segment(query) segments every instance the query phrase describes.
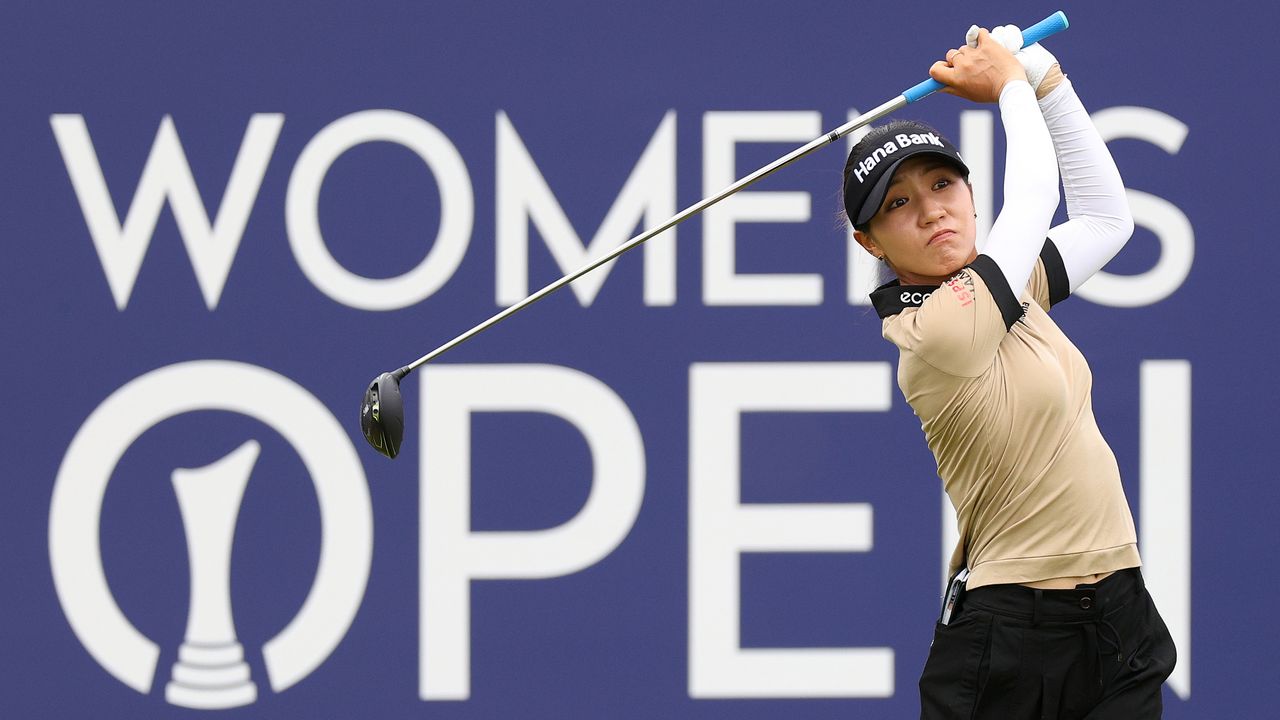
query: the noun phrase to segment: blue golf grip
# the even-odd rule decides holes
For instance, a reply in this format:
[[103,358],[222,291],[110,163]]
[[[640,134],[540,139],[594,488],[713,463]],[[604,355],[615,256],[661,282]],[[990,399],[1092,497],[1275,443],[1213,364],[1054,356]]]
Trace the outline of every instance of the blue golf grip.
[[[1023,31],[1024,47],[1040,41],[1068,28],[1069,24],[1066,16],[1062,11],[1058,11],[1041,21],[1029,27]],[[930,78],[901,93],[908,103],[913,103],[945,87],[936,80]]]

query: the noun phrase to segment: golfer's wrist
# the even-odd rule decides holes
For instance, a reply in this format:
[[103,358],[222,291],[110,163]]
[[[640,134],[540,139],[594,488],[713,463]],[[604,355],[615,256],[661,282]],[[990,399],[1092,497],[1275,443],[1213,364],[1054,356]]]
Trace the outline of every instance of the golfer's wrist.
[[1021,93],[1030,93],[1033,98],[1035,93],[1025,76],[1019,77],[1011,77],[1007,79],[998,94],[998,103],[1003,106],[1007,102],[1016,102],[1017,96]]
[[1036,90],[1037,99],[1042,100],[1046,97],[1062,84],[1066,77],[1059,65],[1055,63],[1046,73]]

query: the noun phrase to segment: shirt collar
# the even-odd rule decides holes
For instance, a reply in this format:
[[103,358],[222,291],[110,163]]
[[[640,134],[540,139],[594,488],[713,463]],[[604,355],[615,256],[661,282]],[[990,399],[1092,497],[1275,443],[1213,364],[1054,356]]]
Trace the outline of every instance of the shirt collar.
[[870,294],[871,301],[880,318],[884,319],[900,313],[906,308],[918,308],[940,286],[928,285],[903,285],[896,279],[879,287]]

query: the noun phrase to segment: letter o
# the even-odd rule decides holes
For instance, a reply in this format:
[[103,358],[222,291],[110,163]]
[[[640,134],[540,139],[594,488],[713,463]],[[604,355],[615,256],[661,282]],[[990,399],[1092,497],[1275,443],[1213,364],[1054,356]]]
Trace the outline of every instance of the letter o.
[[[371,110],[350,114],[331,123],[314,136],[301,153],[291,175],[286,193],[286,227],[291,248],[298,264],[310,281],[329,297],[345,305],[362,310],[386,311],[408,307],[430,296],[447,282],[462,260],[469,243],[474,217],[474,203],[471,183],[463,160],[448,138],[430,123],[413,115],[393,110]],[[438,232],[430,251],[419,265],[398,277],[376,279],[354,274],[337,262],[325,245],[318,217],[318,195],[325,176],[335,160],[355,145],[379,141],[401,144],[416,153],[434,173],[440,193],[441,217]]]
[[102,402],[83,423],[67,450],[53,485],[49,517],[49,561],[56,594],[73,632],[94,659],[122,683],[143,694],[150,692],[160,654],[159,647],[132,625],[114,599],[103,567],[99,534],[103,500],[111,475],[122,456],[145,431],[169,418],[193,411],[223,410],[255,418],[279,433],[297,452],[311,478],[320,510],[321,532],[320,558],[309,593],[294,618],[263,646],[263,659],[272,689],[278,693],[300,681],[317,668],[343,640],[363,600],[372,561],[373,514],[363,467],[344,429],[322,403],[294,381],[261,367],[232,361],[198,360],[162,367],[130,381]]

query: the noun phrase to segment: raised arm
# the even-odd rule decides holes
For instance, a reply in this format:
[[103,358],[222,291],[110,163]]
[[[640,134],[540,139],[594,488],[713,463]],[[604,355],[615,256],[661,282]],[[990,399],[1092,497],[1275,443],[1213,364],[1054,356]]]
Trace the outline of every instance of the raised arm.
[[[1009,325],[1020,315],[1017,298],[1026,287],[1042,248],[1059,201],[1058,174],[1054,145],[1034,92],[1021,65],[1017,65],[1016,76],[1007,77],[997,96],[972,90],[964,79],[973,73],[964,65],[978,61],[987,61],[985,55],[1008,54],[1008,50],[985,31],[975,28],[969,52],[949,51],[947,60],[955,69],[938,62],[931,70],[931,76],[948,86],[947,91],[978,102],[998,100],[1006,139],[1006,165],[1003,206],[992,226],[983,253],[997,266],[1012,297],[1000,298],[999,283],[983,276],[1003,307]],[[973,264],[976,271],[983,272],[984,261],[980,258]]]
[[[1132,234],[1133,223],[1122,180],[1112,157],[1069,80],[1065,78],[1055,57],[1037,43],[1017,52],[1015,56],[1023,66],[1031,84],[1036,88],[1039,106],[1051,136],[1067,203],[1068,221],[1051,229],[1048,234],[1062,259],[1070,291],[1074,291],[1118,253]],[[992,31],[991,36],[1007,49],[1018,50],[1024,41],[1017,26],[1002,26]],[[976,45],[976,25],[965,39],[970,46]]]
[[1049,235],[1062,258],[1072,293],[1121,250],[1132,234],[1134,226],[1121,177],[1112,157],[1069,80],[1065,79],[1041,100],[1039,104],[1052,138],[1061,174],[1068,212],[1068,221],[1051,229]]

